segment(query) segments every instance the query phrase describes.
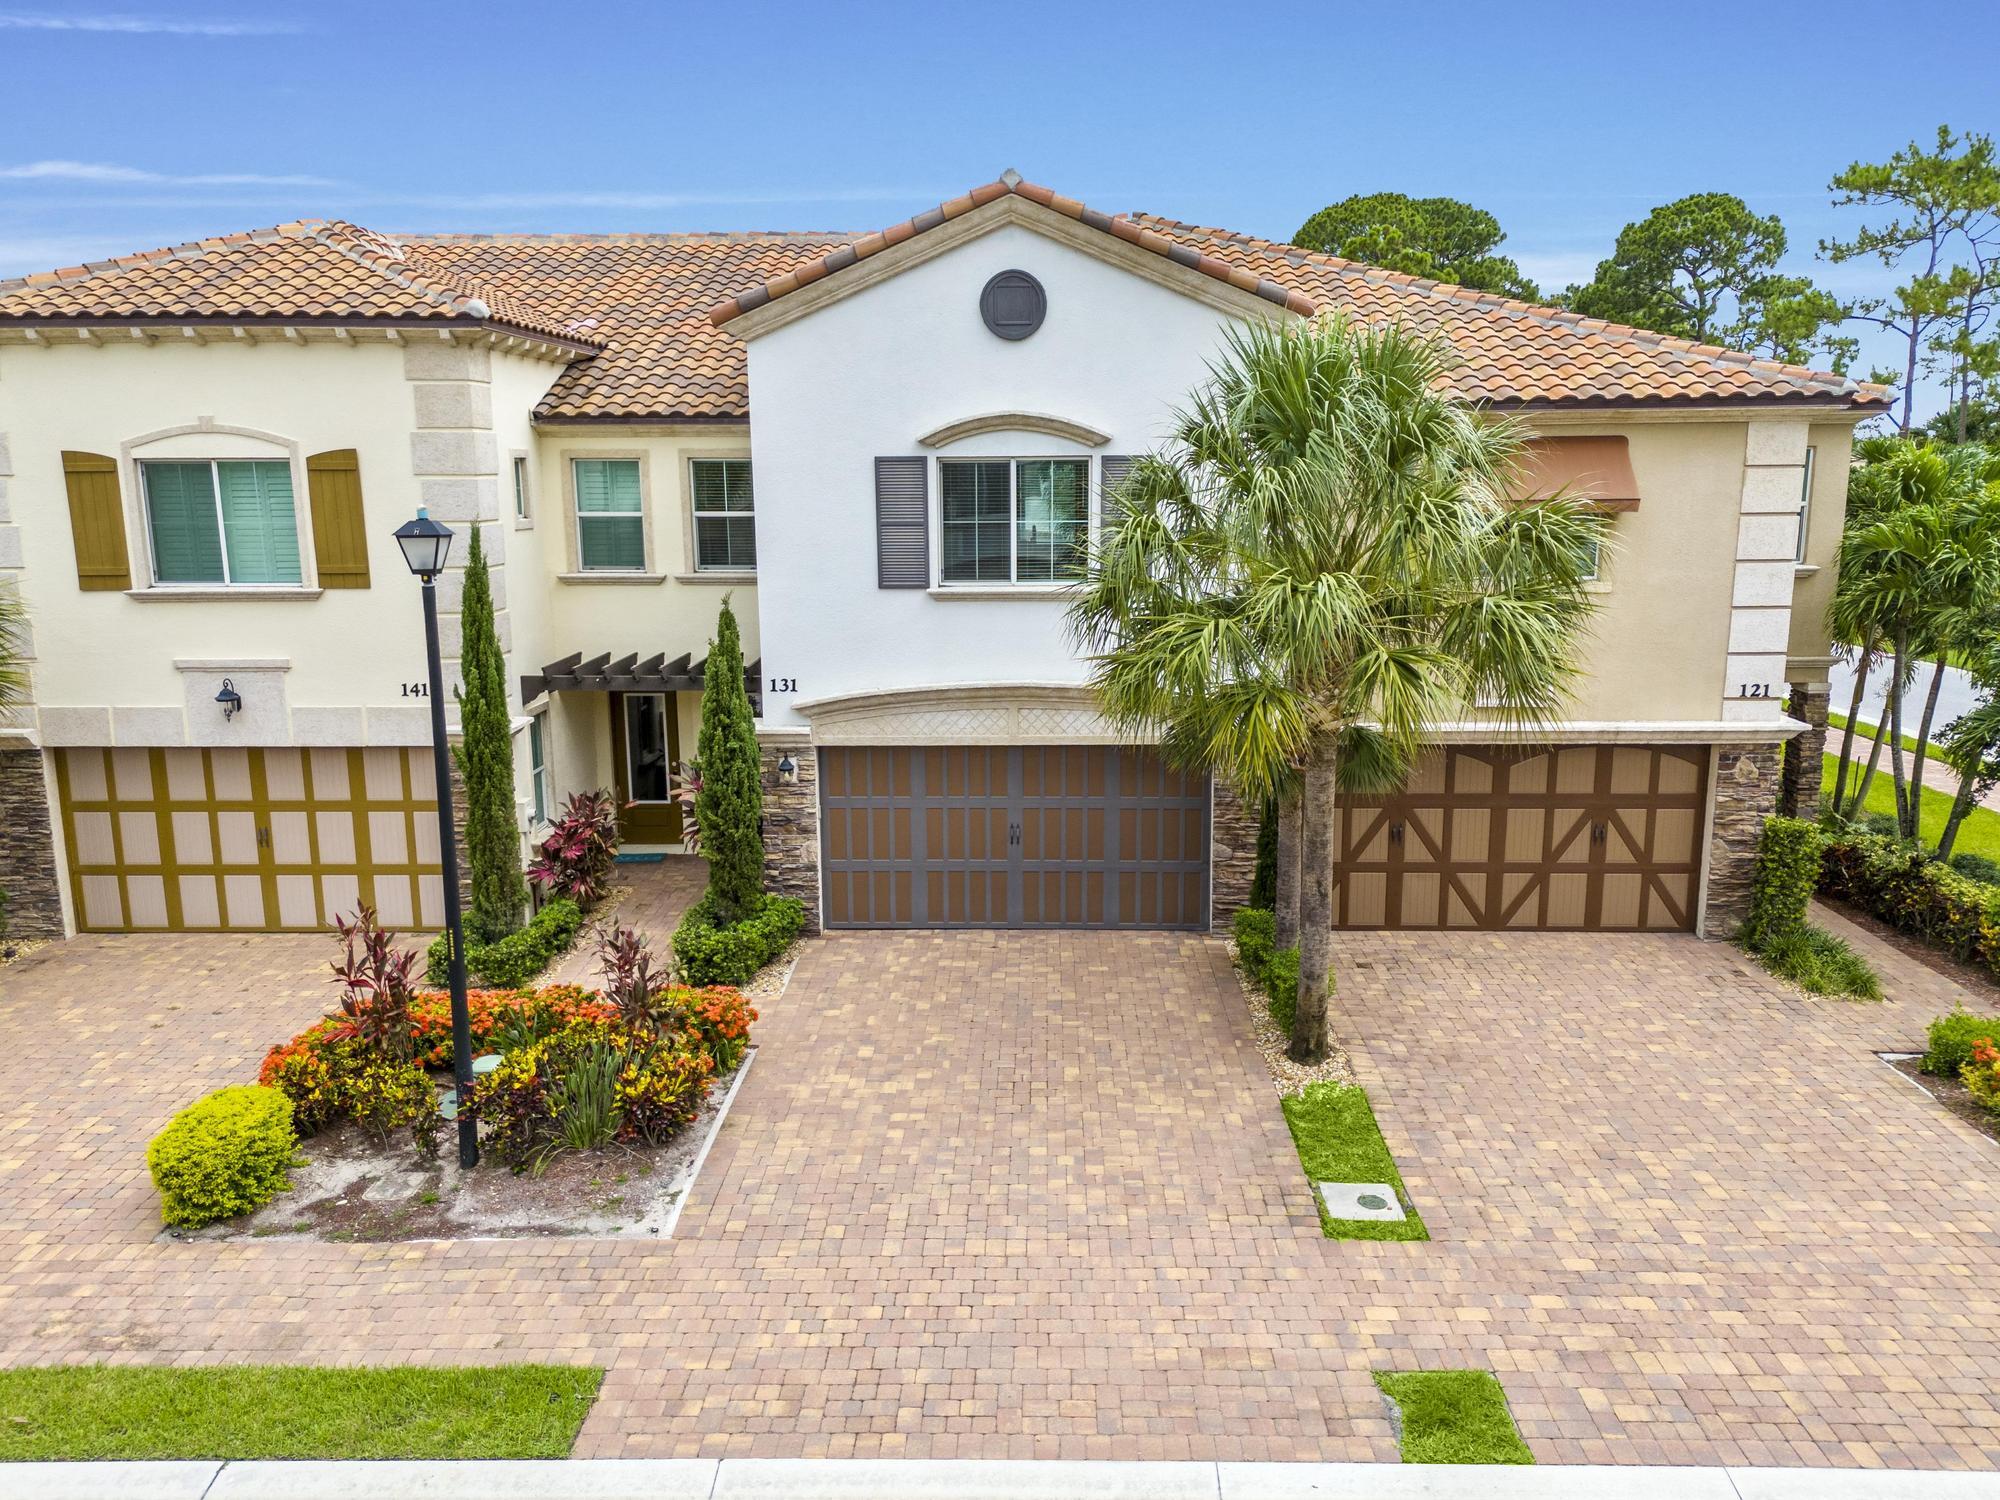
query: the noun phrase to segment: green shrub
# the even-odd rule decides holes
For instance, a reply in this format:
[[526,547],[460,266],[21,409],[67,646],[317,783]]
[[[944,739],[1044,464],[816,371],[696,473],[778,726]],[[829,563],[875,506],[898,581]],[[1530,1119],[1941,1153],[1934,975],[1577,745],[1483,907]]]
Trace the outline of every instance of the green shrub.
[[1882,997],[1879,980],[1867,962],[1839,937],[1811,925],[1767,939],[1752,951],[1768,969],[1813,994],[1845,996],[1876,1001]]
[[1234,917],[1233,932],[1243,970],[1266,995],[1269,1012],[1275,1024],[1288,1033],[1295,1019],[1300,960],[1297,946],[1281,950],[1275,948],[1275,916],[1271,911],[1245,907]]
[[1963,851],[1950,856],[1949,866],[1959,874],[1988,885],[2000,885],[2000,862],[1984,855],[1968,851]]
[[1246,903],[1251,908],[1271,909],[1275,906],[1278,841],[1278,816],[1276,798],[1266,798],[1261,809],[1252,886]]
[[2000,1114],[2000,1049],[1991,1038],[1982,1037],[1974,1043],[1970,1059],[1961,1068],[1960,1077],[1974,1100],[1991,1113]]
[[724,924],[719,918],[723,908],[713,888],[687,910],[674,934],[673,949],[685,983],[694,986],[744,984],[795,940],[804,929],[804,905],[795,898],[763,894],[740,921]]
[[724,595],[705,672],[697,755],[700,788],[694,803],[703,856],[708,863],[708,898],[716,902],[717,922],[741,926],[762,911],[764,851],[761,833],[762,808],[761,754],[745,683],[739,628],[729,598]]
[[1852,903],[1899,930],[2000,977],[2000,888],[1975,881],[1928,857],[1916,846],[1883,837],[1851,832],[1828,843],[1822,865],[1821,890],[1826,895]]
[[1962,1069],[1971,1059],[1975,1043],[1986,1038],[2000,1039],[2000,1017],[1981,1017],[1959,1008],[1933,1021],[1928,1029],[1928,1046],[1921,1063],[1922,1071],[1940,1077],[1959,1077]]
[[180,1111],[150,1144],[146,1161],[160,1195],[163,1222],[193,1228],[253,1211],[290,1186],[287,1174],[297,1155],[290,1100],[276,1088],[242,1086],[220,1089]]
[[515,797],[513,732],[507,698],[505,659],[498,638],[489,571],[480,526],[472,526],[460,602],[462,688],[454,688],[463,734],[453,753],[464,782],[466,805],[463,840],[471,897],[463,922],[472,942],[493,943],[519,931],[529,892],[522,873]]
[[1751,912],[1739,936],[1754,950],[1775,939],[1790,937],[1805,930],[1807,909],[1818,883],[1825,840],[1819,829],[1812,822],[1788,817],[1767,817],[1761,830],[1753,880]]
[[[491,944],[467,943],[467,975],[472,982],[489,988],[508,989],[523,986],[571,948],[582,925],[582,912],[575,901],[560,897],[550,900],[524,928]],[[426,981],[434,986],[447,984],[449,973],[449,933],[440,933],[427,952]]]

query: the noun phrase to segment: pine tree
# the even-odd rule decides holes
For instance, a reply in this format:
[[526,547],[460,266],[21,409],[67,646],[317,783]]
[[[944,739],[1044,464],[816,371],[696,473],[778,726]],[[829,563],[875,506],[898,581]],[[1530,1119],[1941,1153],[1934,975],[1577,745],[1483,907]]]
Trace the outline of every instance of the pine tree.
[[752,914],[760,906],[763,887],[763,851],[760,828],[762,809],[760,754],[744,677],[744,664],[737,620],[725,595],[705,672],[698,754],[701,789],[695,800],[695,813],[709,870],[709,892],[716,902],[718,923],[727,924]]
[[463,688],[456,690],[463,736],[454,753],[466,788],[465,856],[470,874],[471,906],[466,918],[469,942],[490,943],[519,929],[527,897],[516,818],[512,732],[506,694],[504,661],[497,636],[489,573],[478,525],[472,527],[461,607]]

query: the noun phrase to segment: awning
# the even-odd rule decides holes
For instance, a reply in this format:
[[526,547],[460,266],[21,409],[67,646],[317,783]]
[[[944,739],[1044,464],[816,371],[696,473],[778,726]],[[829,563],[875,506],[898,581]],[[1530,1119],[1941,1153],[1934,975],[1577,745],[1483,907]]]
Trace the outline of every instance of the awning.
[[1559,491],[1592,501],[1599,508],[1610,511],[1635,511],[1641,500],[1630,461],[1627,437],[1621,436],[1539,437],[1528,442],[1519,466],[1515,498],[1526,501],[1551,497]]
[[[663,692],[702,691],[708,658],[693,663],[689,652],[669,660],[663,651],[642,659],[634,652],[614,660],[608,651],[586,660],[579,651],[547,665],[540,674],[523,675],[519,684],[524,705],[547,692],[566,691],[609,692]],[[761,658],[746,665],[743,679],[754,713],[761,714]]]

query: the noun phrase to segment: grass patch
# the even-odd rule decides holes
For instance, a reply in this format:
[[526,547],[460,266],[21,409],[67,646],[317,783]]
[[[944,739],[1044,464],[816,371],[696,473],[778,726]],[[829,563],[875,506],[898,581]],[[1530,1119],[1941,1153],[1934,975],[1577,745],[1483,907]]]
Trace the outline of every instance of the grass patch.
[[327,1368],[263,1366],[180,1368],[78,1366],[0,1370],[0,1461],[57,1460],[511,1459],[567,1457],[604,1376],[600,1367],[517,1364],[488,1367]]
[[1532,1464],[1535,1460],[1515,1428],[1502,1387],[1493,1375],[1484,1371],[1458,1370],[1450,1371],[1375,1372],[1376,1385],[1399,1406],[1401,1415],[1401,1455],[1405,1463],[1448,1464]]
[[[1983,806],[1974,806],[1962,822],[1954,846],[1954,853],[1966,852],[2000,860],[2000,813]],[[1921,788],[1920,827],[1925,845],[1934,848],[1949,814],[1953,797],[1928,786]],[[1893,778],[1885,761],[1871,785],[1864,806],[1865,811],[1893,817],[1895,813]],[[1830,798],[1839,758],[1830,754],[1824,757],[1823,794]],[[1850,773],[1848,791],[1851,796],[1855,777],[1864,769],[1858,765]]]
[[[1858,724],[1856,728],[1855,747],[1864,763],[1869,749],[1875,725]],[[1845,715],[1830,712],[1828,716],[1830,737],[1846,729],[1848,721]],[[1914,754],[1918,741],[1913,734],[1905,733],[1900,737],[1906,753]],[[1933,740],[1929,754],[1936,757],[1942,753],[1940,746]],[[1885,743],[1884,752],[1884,767],[1887,765],[1887,747]]]
[[1393,1184],[1409,1216],[1403,1221],[1339,1220],[1329,1217],[1315,1187],[1313,1193],[1325,1236],[1332,1238],[1419,1242],[1430,1238],[1420,1216],[1411,1204],[1394,1161],[1382,1137],[1364,1089],[1356,1085],[1321,1082],[1308,1085],[1299,1095],[1283,1098],[1282,1109],[1309,1182],[1381,1182]]
[[1810,925],[1798,932],[1772,938],[1749,950],[1769,971],[1800,986],[1809,993],[1866,1000],[1882,999],[1879,979],[1866,961],[1838,936]]

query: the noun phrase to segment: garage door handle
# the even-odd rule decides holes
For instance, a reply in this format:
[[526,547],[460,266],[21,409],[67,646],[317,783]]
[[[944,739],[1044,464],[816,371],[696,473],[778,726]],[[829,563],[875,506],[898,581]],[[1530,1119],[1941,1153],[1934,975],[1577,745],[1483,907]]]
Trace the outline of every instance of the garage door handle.
[[1602,822],[1593,822],[1591,835],[1593,842],[1604,842],[1607,836],[1607,825]]
[[1021,842],[1021,825],[1014,823],[1009,823],[1008,838],[1010,846],[1018,846]]
[[1389,828],[1389,835],[1391,842],[1399,844],[1403,841],[1404,833],[1404,824],[1400,822],[1393,822]]

